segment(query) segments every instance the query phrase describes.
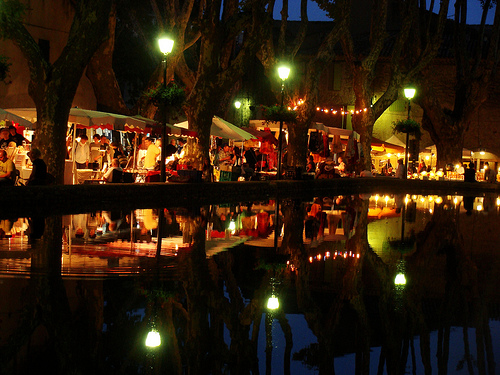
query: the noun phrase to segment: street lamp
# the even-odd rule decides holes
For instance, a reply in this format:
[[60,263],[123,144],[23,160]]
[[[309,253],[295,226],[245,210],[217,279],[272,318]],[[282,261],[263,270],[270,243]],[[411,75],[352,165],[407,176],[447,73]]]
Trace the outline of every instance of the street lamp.
[[[281,90],[281,113],[284,109],[284,88],[286,79],[288,79],[290,71],[290,68],[285,66],[279,66],[278,69],[278,75],[282,81]],[[282,139],[283,123],[283,119],[281,116],[280,121],[279,134],[278,155],[278,159],[277,180],[281,179],[282,151]]]
[[[411,100],[414,96],[416,92],[416,88],[407,87],[409,88],[404,88],[404,94],[408,101],[408,114],[407,119],[409,120],[410,119],[411,109]],[[409,132],[407,132],[406,135],[405,159],[405,170],[404,179],[408,178],[407,177],[408,171],[408,152],[409,136]]]
[[[165,163],[166,155],[167,135],[166,127],[167,129],[167,112],[166,105],[167,104],[163,103],[163,116],[162,139],[161,155],[160,172],[160,181],[165,183],[166,179]],[[167,86],[167,56],[172,50],[174,45],[174,41],[167,37],[163,37],[159,39],[159,47],[164,56],[163,63],[164,63],[163,80],[163,89],[166,90]]]
[[236,109],[240,109],[241,105],[241,102],[239,101],[235,101],[235,102],[234,104]]
[[145,343],[146,347],[151,348],[155,348],[161,345],[161,338],[160,334],[157,330],[153,328],[148,332],[147,337]]

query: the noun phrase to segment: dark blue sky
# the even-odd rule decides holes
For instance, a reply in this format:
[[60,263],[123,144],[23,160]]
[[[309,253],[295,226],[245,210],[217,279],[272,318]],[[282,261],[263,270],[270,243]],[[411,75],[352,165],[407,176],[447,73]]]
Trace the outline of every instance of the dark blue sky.
[[[479,24],[481,17],[481,9],[479,0],[468,0],[469,9],[468,10],[468,24]],[[310,1],[308,8],[308,16],[310,21],[327,21],[329,19],[323,11],[319,9],[314,1]],[[289,20],[296,20],[300,19],[300,0],[289,0]],[[448,18],[452,19],[454,15],[454,6],[453,8],[454,1],[451,0],[448,14]],[[489,11],[488,23],[492,23],[494,15],[494,8]],[[276,2],[276,9],[281,9],[282,5],[282,1],[278,0]]]

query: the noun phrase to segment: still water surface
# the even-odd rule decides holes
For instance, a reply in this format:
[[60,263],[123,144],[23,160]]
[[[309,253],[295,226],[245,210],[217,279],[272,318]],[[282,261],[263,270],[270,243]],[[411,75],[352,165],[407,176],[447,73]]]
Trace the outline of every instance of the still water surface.
[[[161,249],[157,242],[159,209],[144,209],[127,212],[95,212],[45,220],[39,218],[2,220],[0,232],[0,292],[2,304],[0,319],[1,373],[33,373],[43,368],[55,373],[110,374],[317,374],[321,373],[356,374],[499,374],[500,342],[500,233],[497,196],[360,196],[322,197],[314,202],[282,201],[281,219],[276,227],[274,201],[257,202],[187,209],[176,207],[163,210]],[[151,329],[160,334],[161,346],[146,347],[146,337]],[[63,244],[60,249],[33,238],[42,234]],[[274,231],[277,226],[280,237],[275,248]]]

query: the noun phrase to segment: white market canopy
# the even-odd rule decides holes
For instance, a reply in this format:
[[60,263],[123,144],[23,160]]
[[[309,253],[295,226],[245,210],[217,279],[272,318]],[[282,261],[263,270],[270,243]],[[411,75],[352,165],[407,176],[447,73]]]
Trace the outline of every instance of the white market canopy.
[[[115,130],[124,132],[151,133],[154,127],[159,127],[157,121],[137,115],[133,116],[128,116],[119,114],[83,109],[75,107],[70,109],[68,123],[75,123],[77,127],[84,128]],[[36,108],[14,108],[7,110],[12,114],[28,122],[29,126],[25,126],[30,129],[34,129],[34,124],[37,119],[37,115]],[[167,125],[167,135],[179,136],[196,137],[195,133],[171,125]]]
[[[255,136],[236,126],[232,124],[227,121],[222,119],[217,116],[213,116],[212,123],[210,131],[210,135],[221,138],[242,141],[253,139],[257,139]],[[174,124],[174,126],[179,127],[185,129],[189,129],[188,120],[180,123]]]
[[30,121],[24,118],[9,111],[0,108],[0,121],[10,121],[23,127],[31,129],[33,125]]
[[[101,128],[111,130],[120,130],[124,131],[128,129],[144,129],[155,121],[148,119],[142,118],[111,113],[84,109],[75,107],[70,109],[70,112],[68,120],[69,123],[74,123],[86,128]],[[36,108],[13,108],[8,111],[33,123],[35,123],[37,119],[37,115]]]

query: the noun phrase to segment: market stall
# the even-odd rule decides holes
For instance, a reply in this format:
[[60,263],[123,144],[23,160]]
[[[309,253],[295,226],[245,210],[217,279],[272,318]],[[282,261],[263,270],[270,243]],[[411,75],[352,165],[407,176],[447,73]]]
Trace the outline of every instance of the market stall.
[[[140,116],[128,116],[112,113],[89,110],[78,108],[71,108],[68,120],[68,138],[71,142],[68,146],[68,150],[75,150],[75,146],[77,137],[73,136],[77,134],[76,129],[92,129],[91,137],[99,128],[101,132],[114,130],[122,132],[132,132],[136,134],[133,155],[128,166],[132,172],[137,173],[137,156],[138,134],[149,134],[162,127],[156,121]],[[76,182],[82,183],[99,177],[99,173],[91,169],[83,169],[77,170],[71,152],[70,159],[66,160],[65,175],[65,184],[71,184]],[[36,108],[16,108],[14,109],[9,109],[9,112],[26,120],[36,122]],[[167,134],[180,137],[192,137],[195,133],[169,125],[167,127]]]

